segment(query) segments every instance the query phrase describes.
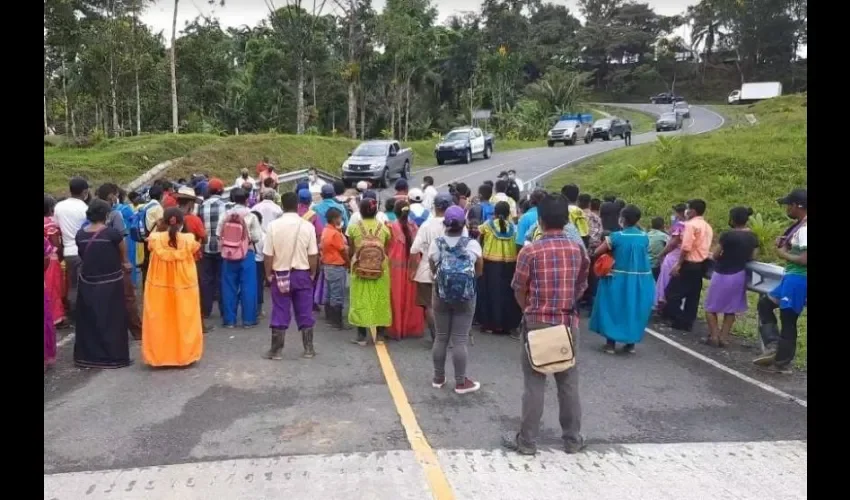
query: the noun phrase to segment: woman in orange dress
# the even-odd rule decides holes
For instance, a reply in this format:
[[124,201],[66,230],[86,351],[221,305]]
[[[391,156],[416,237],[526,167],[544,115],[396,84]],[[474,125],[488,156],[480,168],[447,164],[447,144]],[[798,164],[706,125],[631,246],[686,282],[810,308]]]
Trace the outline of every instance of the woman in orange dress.
[[63,301],[65,290],[65,280],[59,257],[62,253],[62,239],[60,230],[53,217],[53,209],[56,203],[50,195],[44,195],[44,237],[49,243],[51,247],[48,264],[44,274],[45,290],[49,298],[50,314],[54,325],[61,325],[65,323],[65,315]]
[[388,251],[388,257],[390,266],[391,290],[392,324],[388,330],[388,335],[397,340],[406,337],[422,337],[424,329],[424,310],[416,304],[416,284],[410,277],[411,260],[410,249],[418,229],[416,225],[408,219],[409,211],[409,203],[404,200],[396,200],[394,207],[396,220],[389,224],[391,235]]
[[158,231],[150,235],[147,242],[150,250],[151,259],[145,284],[142,348],[144,362],[153,367],[172,366],[186,366],[200,360],[203,350],[203,338],[199,288],[195,257],[200,245],[193,234],[181,232],[184,222],[183,212],[178,208],[170,208],[165,211]]

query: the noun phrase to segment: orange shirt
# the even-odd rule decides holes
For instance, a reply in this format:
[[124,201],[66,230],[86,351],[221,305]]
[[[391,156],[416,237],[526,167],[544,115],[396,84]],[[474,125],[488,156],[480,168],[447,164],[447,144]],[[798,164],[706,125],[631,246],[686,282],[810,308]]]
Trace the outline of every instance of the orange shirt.
[[320,250],[321,254],[321,260],[323,264],[345,266],[345,258],[344,256],[347,251],[345,238],[342,232],[338,228],[331,226],[326,226],[323,230],[321,240]]
[[685,222],[681,238],[681,248],[683,255],[685,261],[694,262],[703,262],[709,258],[710,248],[713,237],[713,228],[700,216],[692,218]]
[[162,201],[162,205],[165,209],[170,208],[178,207],[178,203],[176,197],[170,193],[164,193]]
[[[186,214],[184,217],[184,224],[186,231],[194,235],[196,240],[200,243],[202,243],[206,237],[205,225],[200,217],[193,214]],[[201,252],[200,247],[195,254],[195,259],[196,261],[201,259]]]

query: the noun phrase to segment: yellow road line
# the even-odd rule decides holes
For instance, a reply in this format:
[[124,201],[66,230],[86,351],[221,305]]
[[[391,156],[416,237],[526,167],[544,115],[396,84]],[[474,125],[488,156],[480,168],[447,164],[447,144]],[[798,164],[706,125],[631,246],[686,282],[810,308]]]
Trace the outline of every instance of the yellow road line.
[[[418,462],[422,466],[434,500],[454,500],[454,493],[439,463],[437,456],[427,440],[418,422],[390,357],[386,345],[375,343],[376,352],[392,398],[406,433],[407,438]],[[376,337],[376,331],[373,327],[371,331],[373,342]]]

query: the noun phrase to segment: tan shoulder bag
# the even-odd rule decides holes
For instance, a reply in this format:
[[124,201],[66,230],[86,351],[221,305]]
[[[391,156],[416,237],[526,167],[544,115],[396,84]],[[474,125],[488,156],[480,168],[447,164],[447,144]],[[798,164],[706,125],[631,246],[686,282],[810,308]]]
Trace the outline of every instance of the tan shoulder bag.
[[570,328],[565,325],[557,325],[546,328],[528,331],[526,337],[525,347],[531,367],[537,372],[543,374],[559,373],[571,369],[575,364],[575,359],[573,338]]

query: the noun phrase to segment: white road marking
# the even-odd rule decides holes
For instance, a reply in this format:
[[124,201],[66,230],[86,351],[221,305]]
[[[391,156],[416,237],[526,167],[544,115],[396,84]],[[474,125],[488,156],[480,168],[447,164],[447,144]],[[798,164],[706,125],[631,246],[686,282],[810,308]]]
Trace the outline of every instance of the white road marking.
[[766,391],[798,404],[803,407],[807,408],[807,401],[796,397],[767,384],[757,380],[697,352],[650,328],[646,328],[645,331],[654,337],[706,363],[739,379],[756,386]]
[[535,154],[529,155],[495,165],[482,169],[471,172],[459,177],[457,177],[448,182],[437,185],[436,188],[444,187],[453,182],[455,182],[501,167],[512,164],[517,162],[534,158],[550,153],[552,150],[546,149]]
[[[543,450],[535,457],[526,457],[495,450],[439,450],[438,456],[458,499],[478,499],[521,500],[552,497],[552,492],[569,491],[571,497],[603,500],[640,499],[667,500],[701,500],[709,498],[733,498],[739,500],[798,500],[807,498],[807,441],[779,441],[773,442],[643,444],[590,446],[584,453],[568,455],[559,450]],[[349,500],[353,498],[367,498],[375,500],[425,500],[433,497],[417,467],[412,450],[399,451],[253,458],[126,469],[44,475],[44,500],[102,500],[118,498],[124,500],[171,499],[175,500],[313,498],[325,500]]]

